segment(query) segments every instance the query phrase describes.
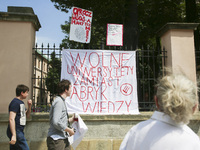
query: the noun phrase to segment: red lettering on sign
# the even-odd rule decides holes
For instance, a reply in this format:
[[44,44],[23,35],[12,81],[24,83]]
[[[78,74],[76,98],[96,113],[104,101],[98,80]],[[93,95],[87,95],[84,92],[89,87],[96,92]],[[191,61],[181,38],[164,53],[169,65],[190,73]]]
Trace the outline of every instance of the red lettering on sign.
[[[95,105],[93,106],[93,110],[89,101],[85,109],[84,104],[82,101],[83,111],[83,112],[87,112],[88,110],[88,108],[90,108],[90,112],[93,113],[94,113],[96,107],[97,107],[97,112],[99,112],[99,102],[95,102]],[[96,106],[96,105],[97,105],[98,106]]]
[[[112,67],[114,62],[115,61],[118,66],[119,68],[120,66],[120,55],[122,54],[119,54],[119,56],[118,60],[116,59],[113,53],[111,53],[110,60],[110,67]],[[112,60],[112,58],[113,58],[113,59]],[[114,61],[113,62],[113,60],[114,60]]]
[[127,106],[127,110],[129,113],[129,108],[132,101],[130,99],[129,105],[126,100],[125,102]]
[[79,85],[78,81],[78,77],[77,77],[74,83],[74,85]]
[[79,62],[81,65],[82,68],[86,59],[87,53],[86,51],[83,61],[81,61],[80,54],[78,52],[75,60],[74,62],[74,56],[73,58],[71,51],[70,53],[71,59],[75,67],[78,62],[79,59]]
[[81,86],[80,89],[80,100],[86,99],[87,94],[86,91],[86,87],[85,86]]
[[125,63],[130,59],[125,59],[124,56],[126,55],[130,55],[127,53],[122,53],[121,56],[121,66],[124,66],[123,62],[125,61]]
[[85,23],[79,20],[75,20],[75,19],[71,21],[71,24],[79,25],[83,25]]
[[112,109],[113,107],[112,112],[113,114],[115,110],[115,105],[112,101],[108,101],[108,113],[112,113],[109,111],[111,110],[110,105],[111,103],[112,105]]
[[[83,112],[98,113],[116,113],[122,111],[120,112],[128,113],[130,110],[132,100],[131,99],[128,103],[127,100],[122,100],[120,101],[116,101],[116,103],[115,103],[111,101],[104,101],[88,102],[82,102],[82,104]],[[126,105],[127,107],[124,106]],[[115,108],[117,107],[118,109]]]
[[116,101],[116,103],[121,103],[121,104],[117,110],[117,113],[119,111],[122,106],[124,102],[125,101]]
[[84,10],[83,12],[83,16],[84,15],[88,17],[92,17],[92,13],[90,11]]
[[104,109],[105,110],[108,109],[104,106],[103,108],[103,103],[106,103],[106,101],[101,101],[100,104],[100,113],[102,113]]
[[77,97],[80,101],[80,97],[79,97],[75,86],[73,86],[72,94],[71,95],[71,99],[74,95],[77,96]]
[[73,87],[73,88],[71,96],[72,100],[74,97],[74,96],[78,98],[81,101],[85,101],[89,99],[93,100],[97,100],[99,95],[99,98],[104,99],[108,100],[107,99],[107,98],[105,94],[105,93],[107,86],[101,87],[103,86],[98,87],[98,88],[91,86],[80,85],[78,86],[80,90],[79,91],[78,93],[77,89],[75,84]]

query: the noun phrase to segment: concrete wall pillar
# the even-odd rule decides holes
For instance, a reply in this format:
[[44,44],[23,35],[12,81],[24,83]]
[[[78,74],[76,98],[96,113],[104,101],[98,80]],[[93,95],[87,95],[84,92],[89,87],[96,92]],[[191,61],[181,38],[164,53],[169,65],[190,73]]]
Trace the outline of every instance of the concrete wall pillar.
[[[8,12],[0,12],[0,70],[0,78],[1,76],[0,85],[0,113],[8,113],[8,106],[11,100],[16,96],[15,93],[16,86],[19,84],[23,84],[27,85],[30,89],[29,94],[29,98],[31,98],[31,94],[32,82],[31,80],[33,67],[32,60],[32,50],[35,44],[35,32],[38,31],[41,26],[37,17],[34,13],[32,8],[26,7],[8,7]],[[26,100],[25,103],[26,105]]]
[[196,66],[195,57],[194,38],[194,33],[195,27],[196,29],[199,24],[197,23],[168,23],[160,29],[158,33],[159,36],[161,41],[161,48],[166,50],[167,51],[167,55],[166,62],[165,61],[166,66],[164,67],[168,67],[172,68],[172,72],[173,71],[177,69],[184,71],[184,72],[189,78],[195,82],[196,82]]

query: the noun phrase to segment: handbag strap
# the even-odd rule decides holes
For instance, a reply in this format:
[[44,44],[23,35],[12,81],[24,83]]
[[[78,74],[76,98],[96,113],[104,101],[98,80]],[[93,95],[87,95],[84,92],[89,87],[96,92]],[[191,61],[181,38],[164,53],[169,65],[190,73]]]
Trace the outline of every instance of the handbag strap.
[[58,95],[63,101],[65,108],[68,120],[68,127],[71,128],[69,120],[69,117],[66,104],[65,101],[65,100],[62,96]]

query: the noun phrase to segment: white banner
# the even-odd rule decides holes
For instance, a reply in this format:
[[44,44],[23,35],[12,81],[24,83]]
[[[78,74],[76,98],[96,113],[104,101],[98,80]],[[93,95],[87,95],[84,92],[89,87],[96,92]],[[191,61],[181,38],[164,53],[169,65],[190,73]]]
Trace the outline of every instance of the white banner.
[[70,27],[70,31],[69,40],[70,40],[83,43],[90,43],[91,30],[92,16],[92,11],[90,11],[76,7],[73,7],[72,10],[72,15]]
[[121,24],[107,24],[107,38],[106,45],[111,46],[123,46],[123,25]]
[[69,49],[67,50],[63,50],[62,57],[62,64],[61,79],[67,79],[71,81],[72,85],[72,92],[70,97],[67,101],[69,113],[88,114],[139,114],[138,107],[137,89],[136,70],[136,53],[133,51],[120,51],[98,50],[82,50]]

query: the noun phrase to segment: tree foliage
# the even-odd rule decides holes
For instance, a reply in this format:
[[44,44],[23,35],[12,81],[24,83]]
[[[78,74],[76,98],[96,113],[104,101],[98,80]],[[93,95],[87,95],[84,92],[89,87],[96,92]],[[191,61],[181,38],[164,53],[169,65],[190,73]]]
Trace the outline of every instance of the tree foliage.
[[[199,21],[199,17],[197,12],[199,9],[199,4],[194,0],[100,0],[102,1],[96,0],[91,1],[89,0],[51,0],[54,4],[57,9],[67,12],[74,6],[93,11],[93,13],[91,41],[89,45],[79,43],[75,42],[69,41],[68,36],[69,32],[70,22],[66,22],[62,27],[63,32],[66,33],[66,37],[63,41],[62,46],[70,48],[83,48],[87,47],[94,48],[99,48],[102,43],[106,44],[106,31],[107,23],[125,24],[131,24],[134,26],[135,30],[128,26],[130,28],[124,28],[125,35],[127,29],[130,32],[136,32],[137,36],[139,35],[138,43],[139,47],[148,45],[153,43],[154,45],[156,42],[156,32],[164,25],[168,22],[195,22]],[[124,35],[124,44],[127,45],[127,40],[138,40],[131,37]],[[137,19],[130,21],[134,16]],[[129,10],[134,10],[132,12]]]
[[182,7],[183,0],[172,0],[174,1],[168,0],[139,0],[138,10],[139,18],[140,39],[140,45],[145,45],[143,46],[151,45],[156,43],[155,39],[156,35],[156,32],[164,25],[168,22],[182,22],[184,18],[183,18],[182,14],[183,10],[183,5]]
[[56,58],[56,54],[57,53],[53,52],[51,54],[51,60],[49,62],[49,67],[50,65],[49,70],[47,74],[46,83],[46,85],[49,92],[50,90],[50,93],[54,96],[57,92],[56,90],[58,82],[60,81],[61,67],[61,60],[58,58]]
[[[106,43],[106,33],[107,23],[109,23],[124,24],[126,20],[131,20],[125,18],[128,11],[125,6],[127,5],[125,4],[131,1],[138,1],[136,0],[100,0],[102,1],[96,0],[92,1],[92,2],[88,0],[78,0],[80,1],[74,0],[68,0],[64,1],[60,0],[52,0],[50,1],[54,2],[56,8],[63,11],[68,12],[73,6],[78,7],[92,11],[93,11],[92,26],[92,30],[91,37],[92,35],[91,41],[89,45],[75,43],[68,40],[69,28],[70,22],[66,22],[66,24],[62,25],[62,29],[66,30],[63,32],[67,33],[66,37],[63,41],[62,47],[63,46],[87,47],[94,48],[100,48],[101,42]],[[133,9],[136,13],[137,10]]]

